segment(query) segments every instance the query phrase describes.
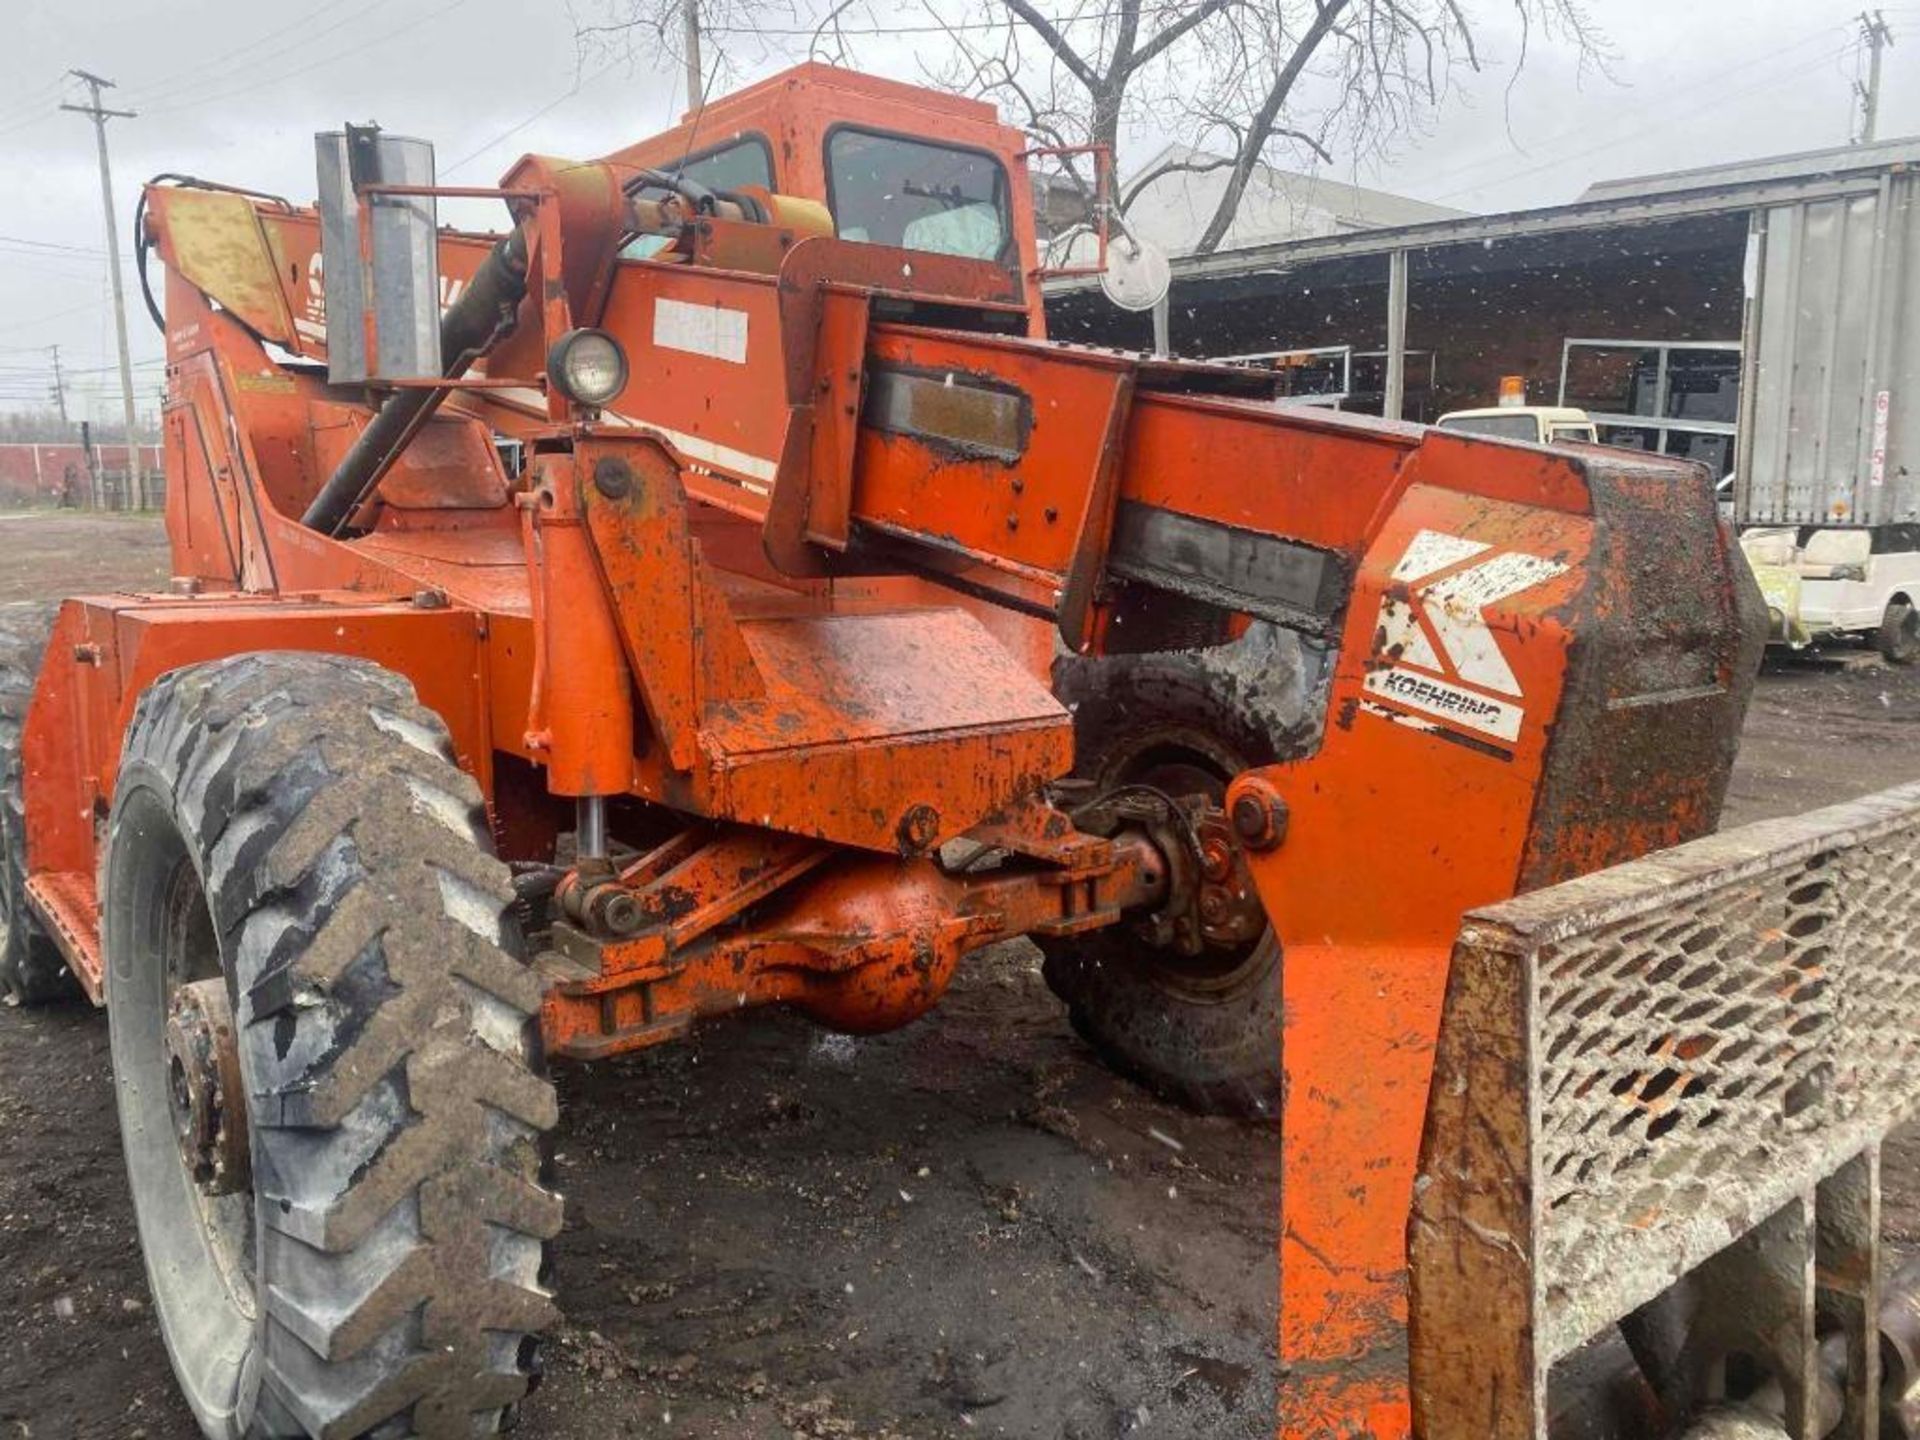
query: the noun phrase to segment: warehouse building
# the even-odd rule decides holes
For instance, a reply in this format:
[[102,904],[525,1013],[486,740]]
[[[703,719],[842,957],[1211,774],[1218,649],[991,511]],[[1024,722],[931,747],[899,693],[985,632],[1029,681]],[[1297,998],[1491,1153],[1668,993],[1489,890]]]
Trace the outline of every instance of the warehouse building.
[[[1175,256],[1172,289],[1162,317],[1165,347],[1178,356],[1230,359],[1284,369],[1298,400],[1425,422],[1448,410],[1493,404],[1503,376],[1523,376],[1531,402],[1575,404],[1594,415],[1604,441],[1698,459],[1722,474],[1733,468],[1740,416],[1741,348],[1749,300],[1760,281],[1757,239],[1774,216],[1775,249],[1872,246],[1877,225],[1859,217],[1889,214],[1907,192],[1895,179],[1920,164],[1920,140],[1903,140],[1597,184],[1572,204],[1496,215],[1446,218],[1340,233],[1301,236],[1211,254]],[[1059,339],[1143,349],[1155,344],[1155,316],[1119,311],[1085,279],[1053,282],[1048,305],[1051,332]],[[1794,297],[1796,306],[1843,307],[1837,295]]]

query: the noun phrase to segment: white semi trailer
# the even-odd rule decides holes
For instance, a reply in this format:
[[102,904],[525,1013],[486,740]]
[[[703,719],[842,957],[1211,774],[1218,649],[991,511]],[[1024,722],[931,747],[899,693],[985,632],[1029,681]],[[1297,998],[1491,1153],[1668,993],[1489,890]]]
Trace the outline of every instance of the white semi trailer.
[[1920,661],[1920,192],[1916,175],[1892,166],[1871,192],[1769,206],[1754,212],[1748,261],[1748,299],[1733,513],[1772,614],[1774,643],[1798,647],[1841,635],[1870,639],[1895,664]]

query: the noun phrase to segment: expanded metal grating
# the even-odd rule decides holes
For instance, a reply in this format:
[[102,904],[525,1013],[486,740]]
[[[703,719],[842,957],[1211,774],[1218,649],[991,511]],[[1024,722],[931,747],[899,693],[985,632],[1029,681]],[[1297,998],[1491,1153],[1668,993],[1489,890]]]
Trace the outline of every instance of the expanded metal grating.
[[[1567,905],[1557,938],[1539,946],[1534,964],[1541,1227],[1539,1263],[1548,1281],[1548,1349],[1557,1355],[1580,1343],[1603,1318],[1617,1318],[1779,1207],[1911,1110],[1920,1069],[1920,789],[1907,807],[1864,818],[1850,805],[1837,832],[1808,837],[1805,820],[1750,827],[1542,894]],[[1721,874],[1679,878],[1704,860]]]
[[[1846,1189],[1831,1178],[1872,1154],[1887,1131],[1920,1108],[1920,784],[1842,806],[1721,834],[1519,898],[1468,916],[1454,955],[1412,1230],[1416,1322],[1460,1324],[1462,1307],[1512,1301],[1526,1316],[1516,1382],[1545,1369],[1741,1239],[1803,1212],[1809,1236]],[[1485,1373],[1501,1365],[1460,1355],[1456,1344],[1445,1354]]]

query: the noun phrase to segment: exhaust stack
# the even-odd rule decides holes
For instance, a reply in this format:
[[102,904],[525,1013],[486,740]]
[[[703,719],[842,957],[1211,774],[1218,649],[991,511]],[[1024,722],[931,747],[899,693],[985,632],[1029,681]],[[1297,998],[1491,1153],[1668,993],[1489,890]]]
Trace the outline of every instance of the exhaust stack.
[[438,255],[435,198],[429,195],[364,194],[361,187],[378,185],[433,186],[435,177],[432,145],[421,140],[383,134],[377,126],[350,126],[315,136],[330,383],[341,384],[438,376],[441,372]]
[[[335,383],[377,383],[382,380],[458,377],[512,326],[526,288],[527,242],[519,228],[496,245],[456,302],[440,314],[434,206],[432,196],[362,195],[357,187],[368,184],[433,185],[432,149],[424,142],[379,135],[376,127],[348,127],[345,132],[317,136],[330,380]],[[306,510],[301,523],[324,534],[336,534],[376,489],[392,462],[448,392],[435,388],[401,388],[392,392]],[[362,255],[359,208],[364,203],[374,207],[367,219],[368,243]],[[368,328],[374,337],[372,367],[368,367]]]

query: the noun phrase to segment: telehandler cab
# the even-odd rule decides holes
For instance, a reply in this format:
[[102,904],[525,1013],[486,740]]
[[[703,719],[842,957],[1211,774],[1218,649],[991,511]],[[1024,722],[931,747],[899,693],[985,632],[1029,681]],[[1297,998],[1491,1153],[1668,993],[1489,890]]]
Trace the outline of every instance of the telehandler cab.
[[[163,269],[171,594],[93,596],[6,617],[0,666],[6,984],[26,1002],[75,986],[107,1007],[124,1144],[157,1317],[192,1411],[209,1437],[467,1437],[501,1430],[537,1373],[537,1339],[556,1317],[544,1255],[563,1218],[541,1158],[557,1112],[545,1068],[665,1043],[702,1018],[775,1003],[857,1033],[925,1013],[970,950],[1027,935],[1080,1032],[1116,1065],[1192,1105],[1276,1120],[1247,1141],[1281,1146],[1278,1433],[1296,1440],[1539,1437],[1563,1409],[1569,1355],[1625,1340],[1652,1431],[1873,1437],[1912,1379],[1878,1245],[1878,1144],[1920,1090],[1912,946],[1918,793],[1714,838],[1765,620],[1700,472],[1611,450],[1538,448],[1275,404],[1262,374],[1047,343],[1022,138],[983,105],[810,64],[727,98],[660,138],[585,164],[529,155],[486,189],[435,187],[429,148],[364,127],[319,137],[316,207],[177,176],[147,186],[138,237]],[[439,231],[438,198],[503,201],[504,234]]]

